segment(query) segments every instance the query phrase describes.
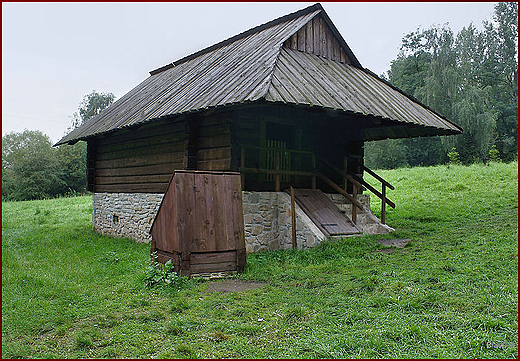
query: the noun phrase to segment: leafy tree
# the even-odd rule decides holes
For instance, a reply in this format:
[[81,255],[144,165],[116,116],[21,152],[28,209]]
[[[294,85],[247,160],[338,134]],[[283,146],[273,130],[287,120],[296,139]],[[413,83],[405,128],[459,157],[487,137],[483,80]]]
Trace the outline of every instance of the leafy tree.
[[[86,157],[87,155],[85,142],[80,142],[73,145],[63,145],[58,148],[58,156],[63,167],[64,178],[70,190],[81,193],[86,191]],[[70,127],[68,128],[67,133],[73,130],[92,117],[98,114],[112,103],[115,97],[112,93],[100,93],[93,91],[84,97],[78,107],[78,111],[73,114]]]
[[83,124],[87,120],[94,116],[99,114],[102,110],[106,108],[113,103],[115,98],[114,94],[110,93],[99,93],[94,90],[89,94],[84,96],[80,104],[79,103],[78,112],[73,113],[71,124],[67,132],[68,133]]
[[367,167],[375,169],[390,169],[408,166],[406,155],[406,149],[403,144],[405,140],[401,139],[386,139],[384,140],[365,143],[365,153],[364,162]]
[[[455,36],[448,26],[433,26],[426,30],[417,30],[408,34],[403,38],[400,54],[391,64],[388,80],[401,89],[453,121],[464,129],[464,134],[456,136],[412,139],[401,143],[383,143],[394,153],[398,144],[406,151],[408,165],[445,163],[449,160],[448,153],[457,154],[461,162],[466,164],[478,161],[487,161],[491,156],[496,159],[511,160],[517,157],[518,141],[518,57],[517,53],[518,39],[518,3],[496,3],[492,21],[484,23],[484,30],[480,31],[472,24],[464,28]],[[372,145],[367,148],[365,153],[370,158],[369,151],[383,152],[383,148]]]
[[26,130],[21,133],[12,132],[2,137],[2,198],[8,200],[24,200],[48,198],[66,192],[66,184],[63,178],[63,171],[57,156],[57,150],[52,148],[52,144],[48,136],[39,131]]
[[[86,187],[86,144],[82,142],[71,146],[66,145],[54,149],[48,136],[39,131],[26,130],[21,133],[12,132],[2,137],[2,199],[7,200],[24,200],[48,198],[71,192],[84,192]],[[105,107],[111,104],[114,98],[113,94],[106,94],[93,92],[84,98],[72,120],[70,131],[94,115],[98,114]]]

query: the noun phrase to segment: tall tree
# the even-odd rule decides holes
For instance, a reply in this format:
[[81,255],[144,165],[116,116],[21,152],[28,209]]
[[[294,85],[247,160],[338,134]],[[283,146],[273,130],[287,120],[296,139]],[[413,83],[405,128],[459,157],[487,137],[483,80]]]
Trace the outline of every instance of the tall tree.
[[[434,26],[426,30],[417,30],[406,35],[403,39],[400,55],[392,63],[387,80],[461,126],[464,130],[463,135],[410,140],[399,144],[406,149],[408,165],[426,164],[433,160],[440,163],[448,161],[447,153],[455,148],[463,162],[487,161],[496,147],[501,159],[510,160],[517,157],[518,121],[518,74],[517,70],[518,58],[517,52],[518,38],[518,3],[496,3],[492,21],[484,23],[484,30],[480,31],[472,24],[464,28],[455,36],[448,26]],[[435,147],[441,151],[435,153]]]
[[80,126],[86,121],[92,117],[99,114],[103,110],[113,103],[115,97],[113,93],[109,93],[98,92],[94,90],[89,94],[85,95],[80,103],[77,111],[72,116],[71,124],[68,129],[67,133]]
[[[59,147],[58,152],[58,156],[63,167],[64,178],[70,190],[81,193],[86,190],[86,142],[80,142],[73,145],[64,145]],[[68,128],[67,133],[73,130],[92,117],[99,114],[102,110],[111,105],[116,97],[111,93],[100,93],[93,91],[84,97],[78,107],[78,111],[73,114],[70,127]]]

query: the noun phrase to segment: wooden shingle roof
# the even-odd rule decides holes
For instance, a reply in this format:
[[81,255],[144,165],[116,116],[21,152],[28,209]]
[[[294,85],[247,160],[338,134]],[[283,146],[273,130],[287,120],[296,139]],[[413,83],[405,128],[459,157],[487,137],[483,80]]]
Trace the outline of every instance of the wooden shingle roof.
[[[98,115],[90,119],[60,140],[57,145],[75,142],[122,128],[133,126],[161,118],[223,106],[258,101],[278,102],[322,107],[357,115],[383,118],[401,124],[418,125],[429,130],[427,135],[460,133],[461,129],[443,117],[387,84],[363,68],[335,27],[319,3],[302,10],[282,17],[244,32],[151,72],[149,77]],[[300,40],[313,36],[314,40],[310,48]],[[323,36],[318,38],[317,28]]]

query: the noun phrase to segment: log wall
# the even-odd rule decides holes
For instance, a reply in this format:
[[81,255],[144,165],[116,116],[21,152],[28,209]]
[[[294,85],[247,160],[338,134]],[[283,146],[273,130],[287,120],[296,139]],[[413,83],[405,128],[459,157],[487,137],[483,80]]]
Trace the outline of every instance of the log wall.
[[174,169],[184,169],[187,138],[186,121],[170,122],[162,122],[148,125],[129,131],[125,131],[101,137],[88,141],[89,189],[95,192],[140,193],[164,193],[171,177]]

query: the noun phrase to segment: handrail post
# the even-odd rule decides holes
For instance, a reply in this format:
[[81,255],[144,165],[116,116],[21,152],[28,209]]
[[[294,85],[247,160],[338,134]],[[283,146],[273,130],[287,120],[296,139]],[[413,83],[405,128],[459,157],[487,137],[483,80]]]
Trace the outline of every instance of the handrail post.
[[[312,154],[312,158],[311,160],[313,169],[313,173],[315,174],[316,172],[316,156],[313,152]],[[313,175],[311,179],[311,187],[312,189],[316,189],[316,175],[314,175]]]
[[[357,222],[357,210],[353,203],[352,205],[352,221],[355,225]],[[357,200],[357,187],[354,183],[353,185],[353,199],[356,200]]]
[[280,152],[282,151],[276,151],[275,166],[275,168],[277,172],[275,176],[275,191],[278,192],[280,191],[280,172],[279,174],[280,166]]
[[385,212],[386,210],[386,184],[384,183],[382,183],[382,197],[381,220],[383,224],[385,224],[386,218]]

